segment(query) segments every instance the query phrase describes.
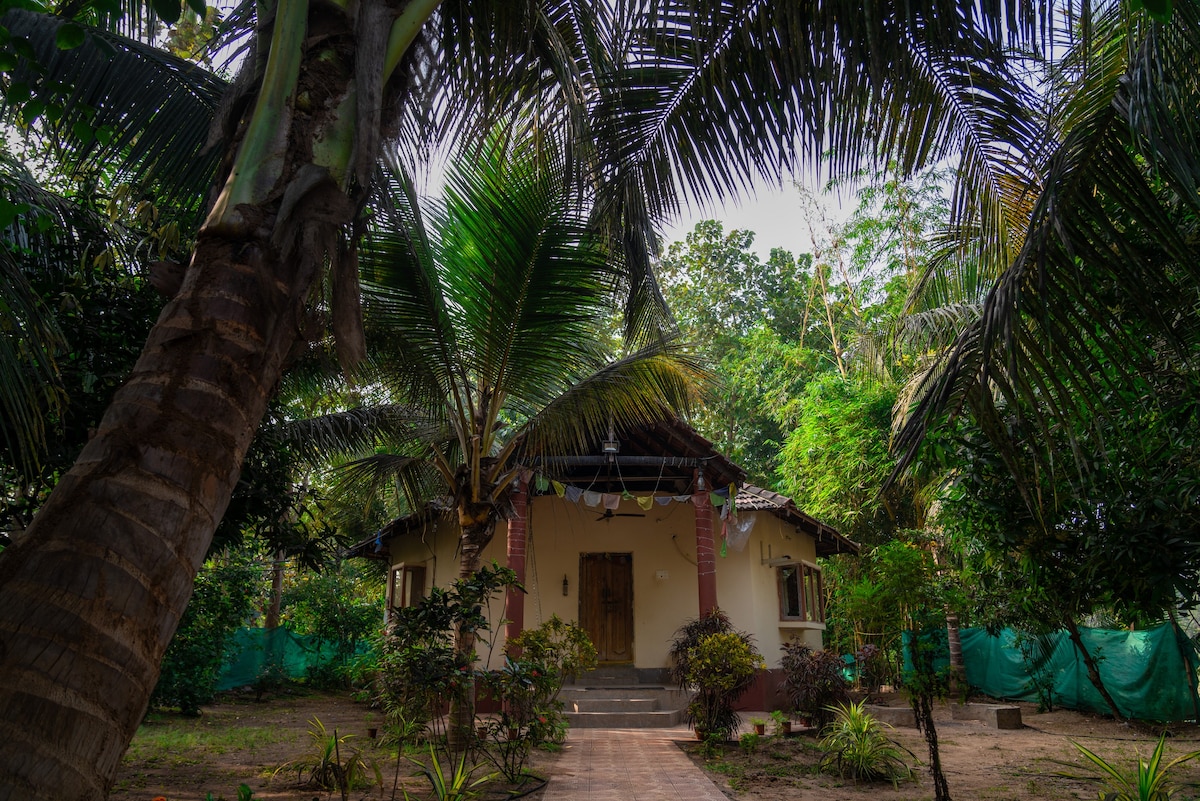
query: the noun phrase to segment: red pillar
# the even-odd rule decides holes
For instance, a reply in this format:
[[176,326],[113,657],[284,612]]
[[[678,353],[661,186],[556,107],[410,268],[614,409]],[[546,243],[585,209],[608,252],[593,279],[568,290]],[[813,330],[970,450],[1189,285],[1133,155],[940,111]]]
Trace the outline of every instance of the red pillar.
[[[528,497],[528,482],[523,478],[518,480],[518,485],[512,496],[513,514],[507,525],[507,566],[515,572],[517,580],[523,584],[525,580]],[[508,620],[505,627],[506,642],[512,642],[523,630],[525,593],[515,587],[508,587],[505,607]],[[519,655],[509,650],[510,655],[515,656]]]
[[701,618],[718,607],[716,580],[716,556],[713,535],[712,507],[708,491],[703,482],[703,473],[697,471],[696,492],[693,496],[693,503],[695,512],[696,544],[698,579],[699,610]]

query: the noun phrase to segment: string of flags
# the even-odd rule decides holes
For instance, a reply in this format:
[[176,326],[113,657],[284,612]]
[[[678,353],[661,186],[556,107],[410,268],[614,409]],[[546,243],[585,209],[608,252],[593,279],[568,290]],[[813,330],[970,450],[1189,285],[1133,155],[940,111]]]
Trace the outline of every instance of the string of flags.
[[[672,503],[687,503],[699,505],[706,496],[702,493],[677,495],[635,495],[627,490],[617,493],[603,493],[563,483],[531,470],[524,470],[521,475],[522,480],[532,485],[539,494],[548,494],[551,490],[559,497],[573,503],[581,503],[591,508],[617,511],[622,501],[634,501],[642,511],[649,511],[654,505],[666,506]],[[717,508],[722,522],[722,536],[721,555],[726,556],[728,546],[740,551],[744,548],[755,519],[752,515],[739,520],[736,503],[736,486],[732,483],[728,486],[715,489],[707,492],[707,499],[712,506]]]

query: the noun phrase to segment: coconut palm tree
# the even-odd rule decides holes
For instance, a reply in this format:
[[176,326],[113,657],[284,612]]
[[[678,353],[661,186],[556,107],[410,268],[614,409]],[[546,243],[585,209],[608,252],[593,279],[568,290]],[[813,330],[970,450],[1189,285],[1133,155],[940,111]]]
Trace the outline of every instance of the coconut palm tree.
[[[498,520],[508,517],[509,499],[523,466],[536,457],[579,453],[604,432],[689,412],[706,375],[679,347],[658,339],[614,360],[611,327],[622,269],[588,226],[588,208],[565,181],[566,164],[557,137],[527,118],[497,131],[483,145],[457,157],[449,171],[443,200],[433,205],[417,202],[401,167],[391,173],[392,203],[381,204],[363,253],[364,301],[372,358],[360,380],[386,388],[396,412],[408,421],[386,447],[343,467],[343,479],[405,489],[412,509],[435,497],[447,499],[460,529],[460,577],[469,578],[480,568],[480,554],[493,537]],[[456,631],[456,649],[467,659],[474,654],[474,631]],[[472,717],[469,706],[456,717],[468,731]]]
[[[0,695],[9,746],[0,761],[1,795],[52,798],[102,795],[142,715],[161,658],[190,594],[192,580],[235,485],[241,461],[285,367],[327,309],[347,366],[364,357],[355,266],[355,218],[368,199],[384,137],[397,136],[406,150],[422,146],[429,118],[460,134],[471,124],[490,130],[488,115],[457,112],[508,107],[510,97],[532,98],[572,126],[572,170],[594,196],[595,225],[621,246],[632,293],[627,315],[636,327],[648,327],[655,293],[648,268],[656,222],[676,209],[681,188],[703,198],[722,197],[759,174],[773,179],[805,157],[832,148],[838,170],[852,166],[862,152],[896,154],[904,170],[962,149],[968,178],[988,231],[1001,240],[1007,197],[1019,183],[1023,116],[1007,113],[1024,85],[1007,75],[1001,49],[1038,35],[1040,15],[1025,5],[950,2],[900,3],[684,0],[583,4],[570,0],[423,0],[326,4],[278,0],[265,3],[241,77],[226,90],[216,130],[220,163],[183,283],[164,309],[138,362],[73,469],[65,475],[23,539],[0,557]],[[144,105],[146,129],[125,140],[86,122],[116,99],[117,86],[143,86],[156,97],[162,86],[99,67],[111,44],[91,65],[76,63],[62,86],[53,80],[6,81],[10,101],[32,117],[74,121],[65,132],[84,156],[144,167],[145,181],[166,180],[167,162],[138,149],[147,140],[173,144],[182,116],[158,101]],[[33,59],[47,75],[59,76],[80,42],[109,40],[74,21],[39,51],[28,34],[8,39],[2,64]],[[64,14],[99,21],[110,17],[83,1],[65,4]],[[153,10],[171,16],[172,3],[157,0]]]

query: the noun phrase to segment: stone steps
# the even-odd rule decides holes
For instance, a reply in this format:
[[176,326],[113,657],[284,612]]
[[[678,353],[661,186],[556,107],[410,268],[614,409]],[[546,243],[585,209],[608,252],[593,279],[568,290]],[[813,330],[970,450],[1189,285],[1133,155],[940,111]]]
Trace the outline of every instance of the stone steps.
[[644,684],[638,681],[638,673],[631,665],[605,666],[578,678],[574,685],[565,685],[559,697],[565,706],[565,715],[573,728],[658,728],[674,727],[684,721],[688,695],[678,690],[658,684]]

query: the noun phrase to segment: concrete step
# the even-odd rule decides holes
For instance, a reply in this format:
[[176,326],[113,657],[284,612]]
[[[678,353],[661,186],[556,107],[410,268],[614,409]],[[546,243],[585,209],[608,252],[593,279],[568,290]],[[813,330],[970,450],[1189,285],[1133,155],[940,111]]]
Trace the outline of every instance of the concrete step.
[[685,714],[681,709],[646,712],[568,712],[564,713],[571,728],[668,728],[676,726],[683,722]]
[[613,665],[602,665],[578,677],[575,683],[579,686],[595,687],[604,686],[623,686],[636,685],[640,682],[637,670],[632,664],[617,664]]
[[661,710],[659,698],[606,698],[580,697],[565,703],[568,711],[588,713],[593,712],[618,712],[633,713],[652,712]]

